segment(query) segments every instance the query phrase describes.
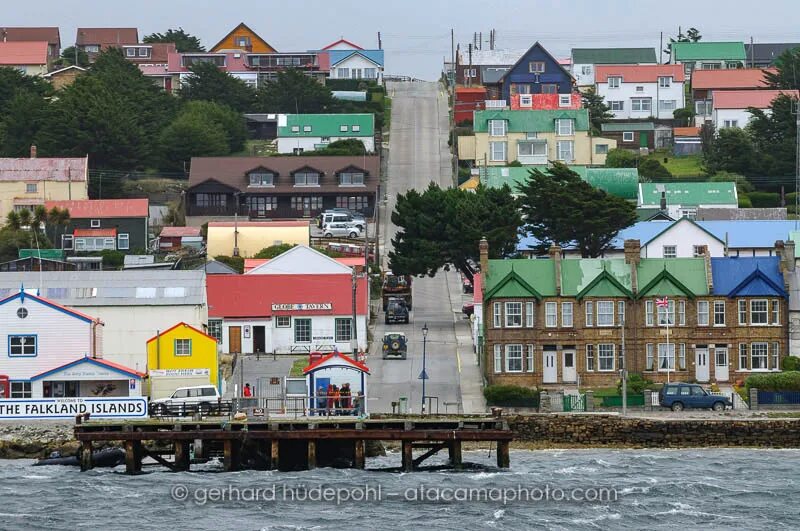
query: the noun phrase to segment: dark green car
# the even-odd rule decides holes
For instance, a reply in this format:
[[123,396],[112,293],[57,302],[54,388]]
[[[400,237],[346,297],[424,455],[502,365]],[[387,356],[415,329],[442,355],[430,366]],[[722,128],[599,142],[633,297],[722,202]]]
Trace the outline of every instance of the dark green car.
[[401,333],[386,333],[383,338],[382,355],[383,360],[392,357],[398,357],[403,360],[407,359],[407,342],[405,334]]

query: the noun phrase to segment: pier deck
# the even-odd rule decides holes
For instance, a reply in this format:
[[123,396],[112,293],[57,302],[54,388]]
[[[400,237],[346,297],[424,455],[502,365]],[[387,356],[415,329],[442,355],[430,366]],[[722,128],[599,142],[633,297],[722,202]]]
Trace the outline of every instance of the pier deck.
[[[509,467],[509,443],[513,436],[505,422],[499,418],[372,419],[361,420],[344,417],[309,418],[303,419],[276,419],[239,421],[201,420],[158,420],[115,422],[92,421],[75,424],[75,438],[82,443],[81,456],[82,470],[92,468],[91,458],[95,442],[121,441],[125,447],[127,473],[140,473],[142,458],[150,457],[173,470],[189,470],[190,456],[207,457],[213,452],[222,453],[225,470],[237,470],[244,468],[288,470],[308,469],[335,464],[364,469],[365,441],[402,441],[402,470],[411,471],[429,457],[447,448],[451,465],[461,466],[461,442],[466,441],[483,441],[497,443],[497,466],[503,468]],[[146,449],[143,441],[152,441],[160,450]],[[422,448],[428,450],[414,459],[413,450]],[[163,458],[164,454],[175,456],[172,462]],[[164,451],[163,447],[171,443],[172,451]]]

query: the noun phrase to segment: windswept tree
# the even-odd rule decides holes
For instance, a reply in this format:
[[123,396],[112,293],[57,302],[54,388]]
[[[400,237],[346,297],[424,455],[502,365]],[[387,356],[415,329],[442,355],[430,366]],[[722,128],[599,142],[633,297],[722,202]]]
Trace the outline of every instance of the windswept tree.
[[179,27],[178,29],[169,29],[163,33],[154,33],[144,36],[143,43],[174,43],[178,52],[182,53],[193,52],[204,52],[206,51],[197,37],[186,32],[184,29]]
[[670,57],[672,53],[672,46],[674,43],[693,42],[698,42],[703,38],[698,29],[691,27],[684,34],[681,28],[679,26],[677,37],[671,37],[667,46],[663,51]]
[[[796,123],[797,118],[796,114],[799,103],[797,98],[782,93],[772,101],[768,111],[760,109],[748,109],[752,116],[746,130],[761,160],[751,162],[762,175],[785,176],[794,175],[797,152],[796,147],[797,132]],[[728,169],[735,172],[749,174],[742,170]],[[747,154],[737,154],[741,158],[745,158]],[[751,167],[752,173],[756,169]]]
[[456,188],[443,189],[432,183],[422,194],[414,189],[399,195],[391,220],[400,229],[392,240],[393,250],[389,254],[389,267],[395,274],[422,275],[432,276],[447,264],[452,264],[471,280],[474,272],[470,263],[479,261],[478,243],[483,236],[487,238],[492,256],[498,258],[512,255],[516,250],[519,228],[522,223],[516,199],[512,195],[509,187],[487,188],[480,186],[474,193]]
[[786,50],[777,57],[774,62],[775,71],[764,71],[764,79],[771,88],[796,90],[800,89],[800,47]]
[[255,99],[255,91],[243,81],[230,75],[212,63],[200,62],[190,67],[191,74],[181,83],[180,96],[184,101],[208,101],[223,105],[240,112],[252,112]]
[[583,105],[588,111],[592,135],[597,136],[601,135],[601,128],[602,124],[611,120],[614,116],[609,107],[605,102],[603,96],[598,94],[593,86],[582,93],[582,99]]
[[263,84],[259,89],[257,94],[258,108],[260,112],[269,113],[323,113],[330,110],[334,103],[333,97],[329,88],[297,69],[288,69],[277,73],[276,79],[268,83]]
[[635,207],[632,203],[594,187],[581,179],[579,175],[560,162],[555,162],[552,167],[544,171],[533,169],[527,182],[518,185],[525,230],[540,241],[535,251],[544,254],[553,243],[561,246],[574,245],[580,250],[582,257],[599,257],[621,230],[632,225],[637,219]]

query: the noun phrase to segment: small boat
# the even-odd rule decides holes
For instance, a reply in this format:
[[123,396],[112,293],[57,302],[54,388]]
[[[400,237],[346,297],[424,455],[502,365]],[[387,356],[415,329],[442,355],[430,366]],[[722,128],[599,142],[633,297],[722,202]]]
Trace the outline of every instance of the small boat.
[[[93,467],[115,467],[125,462],[125,454],[123,450],[119,448],[106,448],[93,453],[92,458]],[[33,466],[61,465],[70,466],[80,466],[80,459],[76,456],[63,456],[58,452],[52,452],[49,457],[38,460]]]

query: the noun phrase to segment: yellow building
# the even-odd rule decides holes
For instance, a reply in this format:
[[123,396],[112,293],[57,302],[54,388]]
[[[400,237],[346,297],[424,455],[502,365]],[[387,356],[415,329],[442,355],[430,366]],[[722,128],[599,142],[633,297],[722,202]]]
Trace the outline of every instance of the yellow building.
[[[204,383],[219,387],[218,346],[217,339],[185,323],[181,322],[147,340],[148,371],[151,387],[151,398],[153,398],[153,390],[156,377],[169,380],[172,385],[166,386],[170,391],[177,387],[200,385]],[[197,377],[201,379],[191,379]]]
[[587,109],[564,109],[560,110],[497,110],[475,111],[474,116],[474,135],[458,137],[458,154],[460,160],[474,161],[476,166],[505,166],[518,160],[522,165],[545,165],[550,161],[561,161],[571,165],[582,165],[593,166],[604,165],[608,151],[617,147],[616,140],[591,136]]
[[36,158],[36,146],[31,146],[31,158],[0,158],[0,219],[4,220],[9,211],[27,209],[31,211],[37,206],[51,200],[88,200],[88,158]]
[[239,50],[250,53],[276,53],[275,49],[244,23],[240,23],[214,46],[210,49],[210,53],[217,53],[222,51]]
[[209,222],[207,236],[207,256],[211,259],[217,255],[231,256],[235,254],[234,249],[238,249],[238,255],[244,258],[250,258],[263,249],[274,245],[287,244],[310,246],[310,230],[309,221],[297,220],[279,221],[231,221]]

